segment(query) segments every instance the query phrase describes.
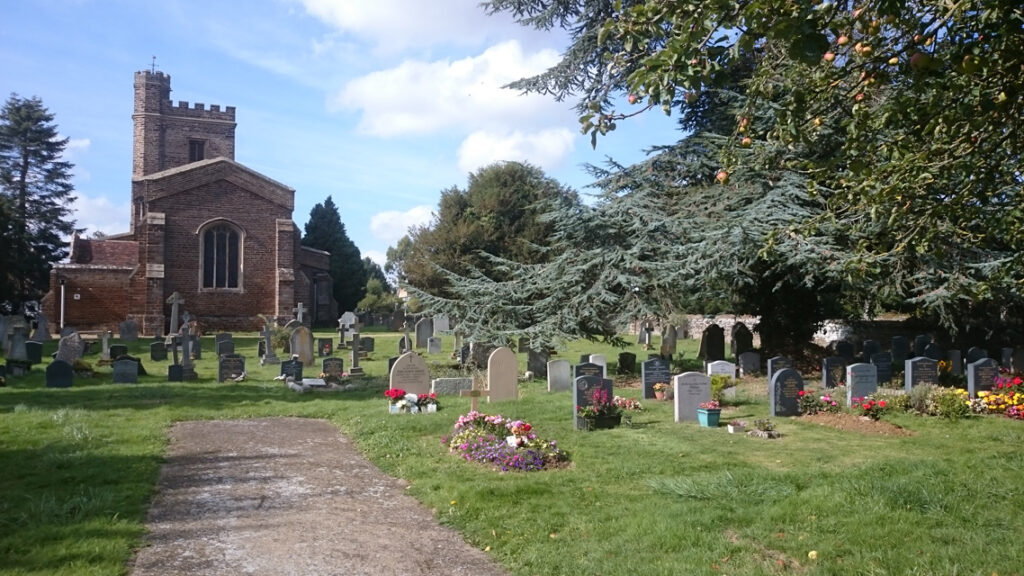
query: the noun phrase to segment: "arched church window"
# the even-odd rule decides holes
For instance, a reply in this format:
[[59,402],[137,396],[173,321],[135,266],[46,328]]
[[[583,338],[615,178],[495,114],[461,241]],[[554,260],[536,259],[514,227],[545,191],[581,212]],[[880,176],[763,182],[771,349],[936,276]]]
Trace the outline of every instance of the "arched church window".
[[201,254],[202,288],[214,290],[219,289],[240,289],[242,240],[240,232],[231,225],[220,223],[206,228],[201,235]]

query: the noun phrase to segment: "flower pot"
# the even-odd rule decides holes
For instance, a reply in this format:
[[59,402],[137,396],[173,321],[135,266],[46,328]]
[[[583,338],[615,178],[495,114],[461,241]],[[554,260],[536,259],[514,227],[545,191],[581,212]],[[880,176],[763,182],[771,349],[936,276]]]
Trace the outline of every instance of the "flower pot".
[[398,405],[394,404],[389,404],[389,413],[392,414],[396,414],[400,413],[400,408]]
[[666,393],[663,391],[655,391],[654,394],[656,399],[659,400],[664,400],[666,397]]
[[745,427],[741,425],[737,425],[729,424],[728,429],[729,433],[734,434],[743,434]]
[[583,430],[608,429],[618,427],[621,423],[622,415],[618,414],[613,416],[605,415],[596,417],[592,419],[577,418],[577,428]]
[[428,413],[436,413],[437,411],[438,406],[434,404],[430,404],[425,407],[425,412]]
[[721,413],[721,409],[698,409],[698,418],[699,422],[702,427],[718,427]]

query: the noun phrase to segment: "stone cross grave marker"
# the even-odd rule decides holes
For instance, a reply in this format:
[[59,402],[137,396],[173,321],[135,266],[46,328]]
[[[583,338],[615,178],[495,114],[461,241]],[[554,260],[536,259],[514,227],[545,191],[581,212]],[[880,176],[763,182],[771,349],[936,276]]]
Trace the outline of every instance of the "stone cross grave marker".
[[659,383],[670,384],[672,380],[671,367],[669,360],[660,357],[650,359],[641,363],[641,378],[643,389],[643,398],[650,399],[655,397],[654,390],[654,384]]
[[261,360],[261,365],[276,364],[281,360],[277,357],[273,347],[272,339],[275,332],[273,323],[266,317],[264,330],[259,333],[264,338],[265,353]]
[[859,363],[846,366],[846,406],[851,407],[853,398],[864,398],[877,392],[878,388],[877,366],[873,364]]
[[361,325],[358,321],[352,325],[353,335],[351,357],[351,365],[349,373],[353,376],[358,376],[364,374],[363,368],[359,365],[360,355],[360,348],[362,341],[360,334]]
[[642,323],[639,331],[637,343],[643,345],[647,350],[650,345],[652,340],[653,326],[649,321]]
[[800,394],[804,389],[803,379],[797,371],[791,368],[783,368],[775,373],[769,386],[770,402],[770,415],[774,417],[781,416],[799,416],[799,400]]
[[171,305],[170,330],[167,339],[169,340],[171,337],[179,332],[179,316],[180,306],[184,304],[185,300],[178,292],[173,292],[170,297],[166,301],[166,303]]
[[190,324],[191,318],[187,311],[183,316],[184,323],[182,324],[180,338],[182,355],[181,370],[181,378],[185,381],[192,381],[198,379],[198,375],[195,371],[192,361],[192,348],[194,344],[190,330]]
[[908,394],[913,387],[924,384],[938,385],[938,362],[930,358],[920,356],[905,361],[905,390]]
[[571,367],[569,361],[564,359],[549,361],[547,365],[547,388],[549,392],[565,391],[571,389]]
[[698,421],[699,404],[712,400],[711,389],[711,378],[705,375],[697,372],[686,372],[673,377],[674,410],[674,422]]
[[506,347],[499,347],[492,352],[488,359],[487,383],[489,392],[488,401],[492,402],[506,400],[518,400],[518,373],[517,360],[514,352]]
[[999,374],[999,363],[990,358],[984,358],[972,363],[967,366],[967,380],[968,394],[970,398],[976,398],[977,392],[992,390],[995,384],[995,380]]
[[299,302],[296,307],[292,310],[295,315],[296,320],[301,324],[304,323],[304,315],[306,311],[302,302]]

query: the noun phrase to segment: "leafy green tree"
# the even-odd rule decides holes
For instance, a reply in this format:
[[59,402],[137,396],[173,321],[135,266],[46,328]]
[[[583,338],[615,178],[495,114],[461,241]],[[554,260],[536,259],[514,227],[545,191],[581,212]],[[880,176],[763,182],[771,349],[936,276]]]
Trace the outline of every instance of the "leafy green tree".
[[389,247],[386,252],[386,262],[384,267],[384,271],[390,281],[389,283],[399,286],[406,284],[407,280],[405,273],[405,262],[411,257],[413,249],[412,241],[409,235],[405,234],[393,247]]
[[12,93],[0,112],[0,213],[0,230],[3,234],[5,258],[4,281],[0,283],[0,300],[6,308],[15,308],[28,301],[38,299],[47,291],[51,265],[67,256],[69,244],[63,239],[71,236],[75,231],[71,205],[75,199],[71,179],[72,164],[61,159],[69,138],[60,138],[53,116],[38,97],[26,99]]
[[338,209],[329,195],[324,202],[316,204],[310,212],[310,217],[305,226],[302,245],[330,252],[330,271],[333,281],[333,295],[341,310],[353,310],[366,292],[366,274],[359,250],[346,234]]
[[378,278],[370,278],[366,287],[366,294],[363,299],[359,302],[356,309],[360,312],[367,312],[377,314],[389,314],[401,307],[402,303],[395,294],[386,290],[383,282]]
[[388,293],[393,293],[394,290],[388,281],[386,274],[379,264],[378,264],[369,257],[364,257],[362,262],[368,283],[375,279],[379,281],[382,291]]

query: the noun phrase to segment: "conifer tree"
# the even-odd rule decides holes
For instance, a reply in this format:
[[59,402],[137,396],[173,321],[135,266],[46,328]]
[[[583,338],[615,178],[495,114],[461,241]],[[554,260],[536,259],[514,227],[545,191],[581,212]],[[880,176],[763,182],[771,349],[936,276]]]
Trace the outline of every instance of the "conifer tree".
[[0,282],[0,303],[9,310],[42,296],[47,290],[51,266],[68,255],[68,239],[75,231],[71,205],[74,200],[71,178],[72,164],[61,159],[69,139],[60,137],[53,116],[38,97],[26,99],[12,93],[0,112],[0,224],[6,259],[3,278]]
[[358,248],[348,237],[337,207],[329,195],[324,202],[316,204],[310,212],[310,217],[305,226],[302,245],[330,252],[330,271],[333,282],[333,294],[340,310],[353,310],[366,293],[366,273]]

